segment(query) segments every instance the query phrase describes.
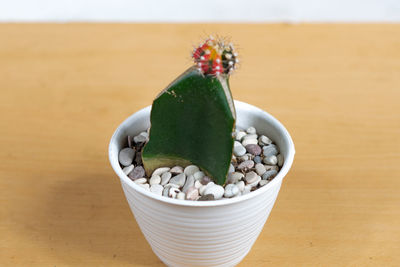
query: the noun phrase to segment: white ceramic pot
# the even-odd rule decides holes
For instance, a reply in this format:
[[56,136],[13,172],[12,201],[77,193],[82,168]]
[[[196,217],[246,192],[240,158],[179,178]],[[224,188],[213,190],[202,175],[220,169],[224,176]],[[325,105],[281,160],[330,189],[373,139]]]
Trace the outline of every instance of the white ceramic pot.
[[284,157],[284,164],[277,176],[269,183],[263,187],[248,194],[236,198],[211,201],[192,201],[173,199],[156,195],[135,184],[123,173],[118,161],[118,153],[126,144],[127,135],[133,136],[147,129],[150,125],[149,117],[151,108],[150,106],[137,112],[124,121],[117,129],[111,139],[109,147],[109,159],[114,170],[119,177],[127,200],[140,228],[156,255],[168,266],[233,266],[239,263],[250,250],[262,229],[270,213],[279,192],[283,179],[291,167],[294,157],[295,151],[293,142],[289,134],[282,124],[269,114],[258,108],[242,102],[234,101],[237,113],[237,125],[240,129],[255,126],[259,133],[265,134],[277,144]]

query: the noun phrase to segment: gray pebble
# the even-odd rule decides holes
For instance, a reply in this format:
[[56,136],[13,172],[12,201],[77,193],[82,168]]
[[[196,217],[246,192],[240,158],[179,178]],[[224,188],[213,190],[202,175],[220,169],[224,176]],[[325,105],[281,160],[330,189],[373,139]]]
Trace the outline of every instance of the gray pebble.
[[199,194],[199,193],[198,189],[193,186],[193,187],[188,188],[186,195],[186,199],[191,200],[196,200],[198,198]]
[[169,172],[164,172],[161,176],[161,185],[166,185],[170,180],[172,176],[173,175]]
[[169,171],[171,169],[168,167],[160,167],[153,171],[152,176],[155,175],[160,175],[160,176],[164,173]]
[[134,165],[132,164],[128,166],[123,168],[123,171],[125,175],[129,175],[132,171],[134,169]]
[[212,180],[210,177],[206,176],[205,176],[199,181],[204,185],[205,185],[209,184]]
[[278,162],[278,166],[281,167],[282,167],[284,161],[283,156],[282,154],[278,154],[277,156]]
[[246,154],[238,158],[239,161],[242,162],[250,159],[248,155],[247,156]]
[[240,172],[232,172],[234,173],[229,173],[227,179],[227,181],[225,181],[229,184],[234,183],[236,183],[244,177],[244,174]]
[[177,186],[181,187],[185,184],[186,176],[183,172],[182,174],[180,174],[171,178],[169,182],[169,183],[179,185]]
[[263,162],[262,161],[261,157],[259,156],[255,156],[253,160],[256,164],[259,163]]
[[245,178],[245,180],[247,184],[251,184],[255,182],[256,182],[259,177],[254,171],[253,171],[246,173]]
[[164,187],[162,185],[158,184],[154,184],[150,186],[150,191],[156,194],[161,196],[163,192]]
[[261,135],[258,140],[259,141],[259,145],[263,146],[268,145],[272,143],[272,139],[271,141],[267,136],[263,135]]
[[161,177],[158,175],[154,175],[150,178],[149,183],[152,187],[152,185],[160,184],[161,180]]
[[278,153],[277,147],[273,144],[269,145],[263,146],[263,156],[266,157],[274,155],[277,155]]
[[119,157],[118,157],[120,164],[126,167],[127,166],[131,165],[133,161],[133,159],[135,155],[135,150],[134,150],[131,148],[128,147],[123,149],[119,152]]
[[254,167],[254,161],[250,160],[247,160],[239,164],[237,168],[238,170],[242,170],[249,169]]
[[213,186],[207,186],[203,194],[208,195],[206,194],[211,194],[213,195],[215,199],[221,199],[223,197],[224,193],[225,192],[223,187],[219,185],[214,184]]
[[182,192],[187,193],[188,189],[192,187],[194,187],[194,185],[195,179],[193,175],[189,175],[187,178],[185,183],[182,189]]
[[276,156],[275,155],[271,155],[271,156],[264,157],[263,162],[268,165],[276,165],[278,161]]
[[146,132],[141,132],[141,133],[133,138],[134,142],[137,143],[143,143],[147,141],[148,139],[148,133]]
[[194,165],[190,165],[188,166],[184,169],[184,173],[187,177],[188,176],[192,175],[200,170],[199,169],[197,166]]
[[258,156],[260,155],[262,151],[261,147],[256,144],[250,144],[245,147],[247,151],[248,152],[253,155]]
[[266,172],[266,170],[265,166],[261,163],[257,163],[255,166],[255,167],[257,174],[261,176],[262,175]]
[[174,167],[170,169],[170,171],[173,175],[177,175],[178,174],[183,173],[183,167],[179,166],[174,166]]
[[256,134],[256,129],[254,127],[250,127],[245,131],[249,134]]
[[264,165],[264,167],[265,167],[267,171],[272,170],[274,170],[279,171],[279,167],[275,165]]
[[138,178],[145,177],[145,171],[143,167],[142,166],[138,166],[133,169],[128,176],[129,178],[133,180]]
[[269,180],[273,178],[277,175],[277,171],[275,170],[268,170],[270,171],[266,171],[262,176],[262,179],[265,180]]
[[269,180],[261,180],[259,183],[259,184],[261,187],[269,183]]
[[224,197],[230,198],[235,196],[239,194],[239,192],[240,192],[238,187],[234,184],[229,184],[225,186]]
[[245,148],[240,142],[236,141],[234,143],[233,154],[237,157],[243,156],[246,152],[246,149]]
[[241,141],[243,137],[247,135],[247,133],[243,131],[240,131],[236,133],[236,137],[234,138],[238,141]]
[[198,201],[207,201],[214,200],[214,196],[211,194],[207,194],[209,195],[204,195],[199,198]]

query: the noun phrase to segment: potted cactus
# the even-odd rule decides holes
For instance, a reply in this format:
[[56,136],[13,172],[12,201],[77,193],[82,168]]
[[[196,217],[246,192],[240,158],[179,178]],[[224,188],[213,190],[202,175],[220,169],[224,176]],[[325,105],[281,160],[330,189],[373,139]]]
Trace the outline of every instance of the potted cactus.
[[192,54],[195,64],[185,71],[155,98],[151,106],[136,113],[126,120],[117,130],[111,140],[109,152],[111,164],[121,180],[128,202],[141,229],[156,255],[165,263],[172,266],[234,266],[247,254],[262,228],[276,199],[282,180],[292,164],[294,153],[293,142],[284,127],[270,115],[259,109],[244,103],[233,100],[229,85],[229,76],[237,67],[238,59],[233,45],[222,40],[210,37],[193,50]]

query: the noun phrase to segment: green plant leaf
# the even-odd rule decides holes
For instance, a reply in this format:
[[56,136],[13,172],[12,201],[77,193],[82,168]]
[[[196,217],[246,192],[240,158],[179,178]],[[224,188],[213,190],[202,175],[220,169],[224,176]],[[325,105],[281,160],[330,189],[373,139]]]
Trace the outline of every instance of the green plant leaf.
[[151,124],[149,141],[143,149],[142,158],[146,172],[149,176],[157,167],[178,165],[185,166],[193,163],[199,167],[218,184],[224,184],[231,160],[234,141],[232,137],[236,116],[233,101],[226,76],[204,76],[195,67],[191,67],[161,92],[153,102],[151,113]]

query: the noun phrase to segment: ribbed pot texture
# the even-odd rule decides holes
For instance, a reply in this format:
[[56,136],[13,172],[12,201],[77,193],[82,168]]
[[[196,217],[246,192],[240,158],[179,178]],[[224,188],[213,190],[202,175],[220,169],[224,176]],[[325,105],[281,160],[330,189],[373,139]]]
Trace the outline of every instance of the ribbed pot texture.
[[285,159],[284,164],[277,176],[268,184],[261,188],[246,195],[234,198],[214,201],[191,201],[172,199],[156,195],[140,187],[130,180],[122,171],[118,162],[118,152],[126,143],[126,136],[137,134],[150,126],[149,118],[151,107],[147,107],[132,115],[120,125],[112,137],[109,148],[109,154],[111,165],[120,178],[125,195],[137,222],[146,239],[157,256],[168,266],[234,266],[240,262],[250,250],[261,231],[270,213],[279,192],[283,178],[289,170],[292,164],[295,152],[293,142],[289,134],[280,122],[264,111],[243,102],[235,101],[235,105],[237,113],[237,125],[240,129],[255,126],[259,133],[265,134],[273,140],[278,146]]

